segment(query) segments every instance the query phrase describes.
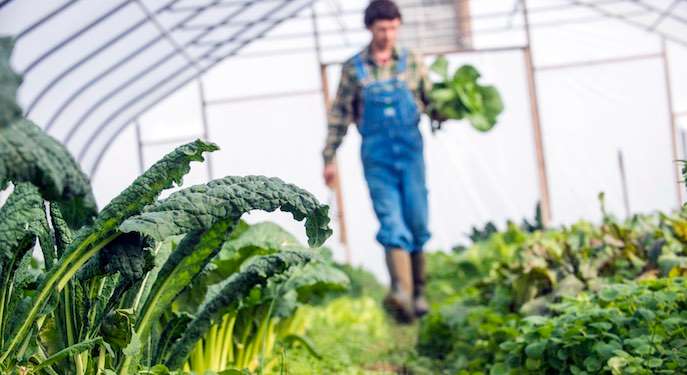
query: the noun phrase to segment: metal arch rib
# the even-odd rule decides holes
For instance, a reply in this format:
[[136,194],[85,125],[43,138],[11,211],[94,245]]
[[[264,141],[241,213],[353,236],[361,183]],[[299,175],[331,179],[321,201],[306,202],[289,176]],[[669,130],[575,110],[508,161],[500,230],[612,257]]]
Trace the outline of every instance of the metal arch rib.
[[[89,174],[92,177],[97,171],[102,159],[114,140],[130,125],[132,121],[140,116],[181,88],[199,77],[227,58],[233,56],[242,48],[251,43],[247,41],[242,44],[228,53],[223,55],[197,73],[166,91],[159,97],[139,111],[134,114],[125,120],[122,124],[107,140],[105,145],[100,151],[95,160],[93,165],[90,169]],[[283,18],[287,20],[313,4],[317,0],[308,0],[302,6],[295,10],[288,16]],[[283,21],[276,21],[265,30],[261,34],[268,32],[282,22]],[[259,39],[262,35],[257,35],[254,39]]]
[[198,70],[200,69],[198,62],[173,38],[171,34],[158,20],[155,14],[151,12],[142,0],[135,0],[149,21],[154,24],[154,25],[167,41],[171,44],[173,48],[191,64]]
[[[129,100],[114,111],[108,118],[101,122],[85,143],[82,148],[78,153],[77,160],[82,161],[91,144],[103,129],[113,120],[129,107],[149,95],[166,82],[184,72],[191,66],[186,64],[154,84],[148,89],[142,92]],[[251,29],[251,25],[247,25],[233,35],[232,37],[226,40],[224,44],[211,48],[204,54],[200,57],[203,59],[210,57],[214,52],[225,45],[234,41],[242,34]],[[292,0],[284,0],[275,7],[271,8],[266,14],[282,9],[289,4]],[[264,31],[252,39],[244,41],[240,44],[234,50],[241,48],[264,34]],[[279,24],[276,21],[273,25]],[[196,73],[196,76],[201,73]]]
[[[663,10],[655,6],[648,3],[644,0],[630,0],[636,5],[645,8],[645,9],[655,13],[660,14],[665,12],[666,17],[667,17],[686,26],[687,26],[687,19],[677,14],[672,12],[672,10],[676,4],[672,4],[667,8]],[[676,0],[677,4],[678,3],[685,0]]]
[[[229,1],[223,0],[215,6],[220,7],[232,7],[239,6],[245,4],[248,0],[241,0]],[[170,10],[173,12],[178,12],[176,13],[192,11],[198,7],[191,5],[192,6],[175,7]],[[261,0],[261,2],[280,2],[284,0]]]
[[76,39],[85,32],[96,26],[122,9],[129,4],[133,0],[125,0],[116,6],[90,23],[57,44],[29,64],[21,73],[22,75],[26,75],[51,55]]
[[[32,110],[42,99],[49,92],[66,77],[81,66],[112,46],[115,43],[135,31],[142,26],[146,24],[146,19],[143,19],[136,23],[101,45],[87,55],[64,70],[54,78],[50,80],[49,84],[44,87],[32,101],[27,108],[27,113],[31,112]],[[65,106],[64,102],[47,123],[45,129],[47,131],[51,128],[56,119],[62,111]],[[172,0],[156,11],[157,13],[162,12],[181,0]]]
[[672,14],[673,9],[683,0],[673,0],[673,2],[665,9],[661,12],[657,18],[651,25],[648,30],[653,31],[658,28],[661,23],[665,20],[665,18]]
[[52,12],[51,12],[42,18],[21,31],[16,35],[16,39],[18,40],[32,32],[43,24],[64,11],[79,1],[80,0],[70,0]]
[[5,1],[0,1],[0,9],[7,5],[14,0],[3,0]]
[[[177,53],[173,50],[151,64],[113,89],[103,96],[86,111],[72,126],[64,140],[64,144],[68,144],[76,133],[94,112],[113,97],[123,90],[143,77],[161,66]],[[244,5],[240,8],[232,12],[219,23],[220,24],[227,22],[249,9],[256,0],[252,0]],[[202,38],[214,30],[211,29],[198,34],[185,44],[188,45]],[[188,63],[184,68],[189,67]]]
[[[48,130],[54,125],[65,110],[69,106],[88,89],[107,76],[146,50],[159,42],[162,38],[162,36],[157,36],[122,58],[108,68],[97,76],[80,87],[75,91],[59,106],[57,111],[53,115],[48,122],[45,129]],[[200,15],[212,6],[212,3],[203,8],[200,8],[196,11],[175,24],[172,29],[173,30],[180,27],[187,22],[192,20]],[[180,0],[174,0],[172,3],[173,4]],[[215,0],[216,4],[219,0]]]
[[[584,1],[576,0],[570,0],[570,4],[588,8],[606,17],[616,19],[621,22],[625,23],[649,32],[654,33],[670,41],[687,47],[687,40],[680,39],[656,30],[651,31],[647,30],[647,26],[641,23],[615,13],[606,10],[592,3],[588,3]],[[629,0],[641,6],[648,6],[641,1],[635,0]],[[680,20],[680,21],[687,25],[687,20]]]

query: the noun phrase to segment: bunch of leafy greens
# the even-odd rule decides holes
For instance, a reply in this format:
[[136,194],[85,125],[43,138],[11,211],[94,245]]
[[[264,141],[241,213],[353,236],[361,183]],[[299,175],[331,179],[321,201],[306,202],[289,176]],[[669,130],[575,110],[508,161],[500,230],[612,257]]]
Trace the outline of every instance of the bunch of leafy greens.
[[483,86],[477,82],[481,74],[471,65],[465,65],[456,70],[451,76],[449,72],[449,62],[444,56],[439,56],[430,67],[431,71],[437,74],[440,80],[433,83],[433,87],[429,95],[430,103],[430,109],[444,119],[459,120],[467,119],[477,131],[486,132],[493,128],[497,122],[499,114],[503,112],[504,106],[498,90],[493,86]]
[[[198,140],[179,147],[154,164],[100,211],[96,210],[88,181],[64,147],[23,118],[14,98],[20,79],[9,68],[12,39],[0,38],[0,188],[12,183],[14,190],[0,210],[0,372],[7,374],[84,374],[109,373],[132,374],[152,365],[151,356],[180,359],[210,327],[197,317],[213,318],[265,291],[277,280],[289,280],[291,275],[302,273],[307,264],[317,264],[320,255],[313,250],[291,249],[257,256],[228,277],[222,285],[221,294],[203,306],[197,316],[184,316],[188,326],[180,339],[169,341],[169,334],[184,326],[177,320],[165,321],[161,319],[176,299],[220,252],[226,242],[235,239],[242,214],[254,210],[290,212],[297,221],[304,220],[309,246],[320,246],[331,233],[327,207],[320,204],[310,193],[278,179],[260,176],[226,177],[180,190],[163,199],[158,199],[162,191],[179,184],[193,161],[202,161],[204,153],[218,150],[216,145]],[[37,243],[43,254],[43,265],[33,261],[31,251]],[[274,295],[272,305],[283,302],[281,295]]]

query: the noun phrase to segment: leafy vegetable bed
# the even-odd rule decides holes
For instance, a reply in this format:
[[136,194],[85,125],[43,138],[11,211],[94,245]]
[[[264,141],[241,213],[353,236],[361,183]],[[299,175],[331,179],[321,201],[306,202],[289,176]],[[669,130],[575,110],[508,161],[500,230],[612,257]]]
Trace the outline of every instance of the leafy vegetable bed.
[[453,253],[434,253],[429,258],[430,285],[429,290],[435,309],[421,324],[418,346],[420,353],[434,359],[434,363],[445,373],[538,374],[623,374],[684,373],[687,356],[684,325],[687,314],[685,280],[681,278],[687,266],[684,230],[687,221],[683,213],[672,215],[636,216],[622,223],[605,214],[603,225],[597,226],[584,222],[556,230],[527,232],[511,223],[505,231],[493,233],[485,240]]
[[[365,314],[342,313],[340,309],[364,311],[348,298],[344,309],[343,302],[316,309],[320,313],[306,332],[323,355],[318,360],[299,349],[286,353],[284,368],[301,370],[309,366],[327,372],[347,371],[351,373],[468,374],[684,374],[687,367],[687,282],[683,276],[687,270],[687,213],[680,212],[670,215],[638,215],[621,222],[604,212],[602,224],[596,225],[583,221],[567,227],[545,230],[537,223],[510,224],[501,232],[491,223],[484,230],[475,229],[471,235],[477,242],[467,247],[459,246],[452,252],[428,253],[429,297],[434,309],[416,326],[400,327],[378,318],[358,319]],[[373,285],[373,281],[349,273],[353,285]],[[417,341],[398,338],[402,328],[406,334],[417,334]],[[364,333],[370,339],[361,339],[355,331]],[[385,368],[373,367],[380,363],[392,365]]]

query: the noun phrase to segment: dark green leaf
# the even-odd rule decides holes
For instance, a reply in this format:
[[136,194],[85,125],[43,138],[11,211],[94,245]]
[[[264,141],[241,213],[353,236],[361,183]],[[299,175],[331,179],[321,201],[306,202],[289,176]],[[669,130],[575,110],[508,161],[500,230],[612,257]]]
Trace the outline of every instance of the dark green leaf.
[[243,214],[257,209],[269,212],[279,209],[292,214],[295,220],[306,220],[306,232],[311,246],[319,246],[333,233],[329,226],[328,207],[321,205],[313,195],[294,185],[285,183],[279,179],[260,176],[230,177],[232,176],[212,181],[205,185],[197,185],[174,193],[169,197],[146,208],[143,213],[125,221],[119,228],[124,232],[136,231],[150,236],[160,241],[171,236],[209,228],[216,221],[231,218],[236,220]]
[[65,252],[58,263],[49,272],[39,288],[32,307],[25,316],[18,318],[23,323],[4,349],[0,362],[4,361],[10,353],[17,349],[18,345],[23,341],[52,293],[62,290],[79,268],[100,250],[119,235],[117,228],[127,218],[138,213],[144,206],[153,202],[163,190],[169,188],[175,183],[181,183],[181,179],[190,169],[189,164],[193,161],[202,161],[204,152],[217,150],[217,145],[196,141],[179,147],[156,163],[150,168],[102,210],[92,225],[84,227],[77,232],[74,240]]
[[[0,37],[0,128],[8,124],[21,117],[22,111],[16,100],[17,89],[22,82],[22,77],[14,72],[10,65],[10,58],[16,41],[10,37]],[[0,176],[3,175],[2,169],[0,169]],[[2,163],[0,163],[0,168],[2,168]]]

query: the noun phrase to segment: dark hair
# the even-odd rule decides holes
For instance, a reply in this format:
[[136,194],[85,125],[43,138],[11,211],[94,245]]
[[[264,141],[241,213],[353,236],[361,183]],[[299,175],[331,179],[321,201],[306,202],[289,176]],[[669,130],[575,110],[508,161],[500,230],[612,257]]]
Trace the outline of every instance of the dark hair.
[[376,20],[392,20],[397,19],[401,20],[402,18],[399,8],[392,0],[372,0],[365,10],[364,17],[364,23],[367,28],[371,27]]

